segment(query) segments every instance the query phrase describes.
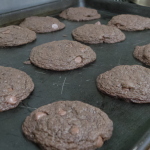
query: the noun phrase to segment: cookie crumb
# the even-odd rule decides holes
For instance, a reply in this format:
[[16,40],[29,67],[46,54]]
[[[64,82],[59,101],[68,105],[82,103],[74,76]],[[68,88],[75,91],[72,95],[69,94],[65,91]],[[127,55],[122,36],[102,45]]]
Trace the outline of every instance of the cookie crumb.
[[101,25],[101,22],[99,21],[94,24],[96,25]]
[[31,63],[31,61],[30,60],[22,62],[27,65],[30,65]]

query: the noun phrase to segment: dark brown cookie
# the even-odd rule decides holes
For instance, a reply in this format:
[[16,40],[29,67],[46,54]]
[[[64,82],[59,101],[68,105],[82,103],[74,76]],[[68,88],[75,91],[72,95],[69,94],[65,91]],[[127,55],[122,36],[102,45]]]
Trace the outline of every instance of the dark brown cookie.
[[35,40],[36,38],[36,33],[34,31],[28,30],[30,29],[20,27],[15,25],[13,25],[9,26],[0,28],[0,46],[4,47],[7,46],[17,46],[29,43]]
[[87,24],[77,28],[74,30],[73,30],[72,34],[74,38],[78,41],[85,43],[95,44],[102,43],[114,43],[119,42],[125,40],[125,36],[123,32],[121,32],[118,28],[104,25],[99,25],[98,23],[96,24]]
[[113,124],[106,114],[98,108],[92,106],[88,104],[83,103],[79,101],[59,101],[54,103],[43,106],[34,111],[28,116],[23,124],[22,128],[24,133],[28,139],[36,143],[44,150],[93,150],[97,148],[102,146],[104,141],[108,140],[111,137],[113,129]]
[[32,16],[33,17],[29,17],[24,20],[20,25],[21,27],[25,27],[30,29],[31,30],[35,31],[37,33],[43,33],[52,32],[56,31],[61,30],[64,28],[65,28],[65,24],[61,23],[58,19],[52,17],[46,16],[48,17],[44,17]]
[[120,98],[137,103],[150,103],[150,69],[137,65],[127,66],[129,65],[121,65],[123,66],[118,66],[114,68],[111,70],[99,75],[97,79],[97,86],[99,90],[109,95]]
[[56,41],[43,44],[32,49],[30,56],[30,59],[33,64],[41,68],[59,71],[62,71],[75,69],[83,66],[92,62],[96,59],[96,55],[94,51],[88,46],[87,46],[75,41],[63,40],[61,41]]
[[73,21],[86,21],[91,20],[98,19],[102,16],[99,14],[98,14],[97,10],[83,7],[78,7],[74,8],[69,8],[63,11],[59,16],[65,19]]
[[31,78],[24,72],[13,68],[0,66],[0,112],[4,111],[17,107],[20,102],[29,96],[32,91],[33,91],[34,87],[34,83],[33,83]]
[[131,31],[136,31],[141,30],[150,29],[150,18],[148,18],[136,15],[122,14],[124,15],[118,15],[113,17],[108,23],[108,25],[111,25],[116,27],[122,30]]
[[134,54],[133,52],[134,57],[138,59],[142,62],[145,63],[145,64],[150,66],[150,44],[142,46],[137,46],[135,49]]

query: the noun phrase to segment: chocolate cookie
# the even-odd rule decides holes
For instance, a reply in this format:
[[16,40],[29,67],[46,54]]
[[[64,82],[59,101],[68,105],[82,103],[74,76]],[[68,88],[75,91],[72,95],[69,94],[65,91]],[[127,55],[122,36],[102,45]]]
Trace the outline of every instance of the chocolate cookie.
[[99,75],[97,79],[97,86],[99,90],[109,95],[124,99],[135,103],[150,103],[150,69],[137,65],[127,66],[129,65],[121,65],[123,66],[118,66],[114,68],[111,70]]
[[78,41],[80,41],[84,43],[96,44],[101,43],[114,43],[119,42],[125,40],[125,36],[123,32],[121,32],[118,28],[104,25],[99,25],[98,23],[96,24],[87,24],[77,28],[74,30],[73,30],[72,34],[74,38]]
[[92,62],[96,59],[96,55],[94,51],[88,46],[87,46],[75,41],[63,40],[61,41],[56,41],[43,44],[32,49],[30,56],[30,59],[33,64],[41,68],[59,71],[62,71],[75,69],[83,66]]
[[104,112],[99,109],[88,104],[83,103],[78,101],[59,101],[54,103],[43,106],[34,111],[28,116],[23,124],[22,128],[25,135],[28,139],[36,143],[44,150],[93,150],[103,145],[104,141],[108,140],[111,137],[113,128],[113,123]]
[[28,97],[33,90],[34,88],[34,83],[33,83],[31,78],[24,72],[10,67],[6,67],[0,66],[0,112],[4,111],[17,107],[19,103],[23,100]]
[[98,19],[102,16],[99,14],[98,14],[97,10],[83,7],[78,7],[74,8],[69,8],[63,11],[59,16],[65,19],[73,21],[86,21],[91,20]]
[[26,44],[31,42],[35,40],[36,38],[36,33],[34,31],[28,30],[30,29],[20,27],[15,25],[13,25],[9,26],[0,28],[0,46],[4,47],[7,46],[16,46]]
[[64,28],[65,28],[65,24],[61,23],[58,19],[52,17],[46,16],[48,17],[44,17],[32,16],[33,17],[29,17],[24,20],[20,25],[21,27],[25,27],[30,29],[31,30],[35,31],[37,33],[43,33],[52,32],[56,31],[61,30]]
[[148,18],[136,15],[122,14],[124,15],[118,15],[113,17],[108,23],[108,25],[111,25],[116,27],[122,30],[131,31],[136,31],[141,30],[150,29],[150,18]]
[[150,65],[150,44],[142,46],[137,46],[135,49],[135,50],[133,54],[135,58],[139,59],[139,60],[147,65]]

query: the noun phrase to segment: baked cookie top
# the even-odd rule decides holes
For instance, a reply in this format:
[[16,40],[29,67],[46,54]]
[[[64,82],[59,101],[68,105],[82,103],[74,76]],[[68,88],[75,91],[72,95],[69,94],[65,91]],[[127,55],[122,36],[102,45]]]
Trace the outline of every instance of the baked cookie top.
[[85,103],[78,101],[59,101],[54,103],[43,106],[34,111],[28,116],[23,124],[22,128],[24,133],[29,140],[33,141],[38,144],[42,149],[47,150],[51,149],[56,150],[93,150],[97,148],[102,146],[104,141],[109,139],[112,135],[113,125],[112,121],[108,118],[107,114],[100,110],[100,109]]
[[125,40],[125,36],[124,33],[117,28],[115,27],[105,25],[93,24],[86,24],[73,30],[72,33],[73,37],[78,41],[85,43],[93,44],[104,43],[114,43],[119,42]]
[[30,30],[26,28],[23,28],[15,25],[11,25],[9,26],[0,28],[0,45],[1,47],[10,46],[17,46],[29,43],[35,40],[36,38],[36,34],[35,32]]
[[52,32],[56,31],[61,30],[64,28],[65,28],[65,24],[61,23],[58,19],[52,17],[46,16],[48,17],[44,17],[32,16],[33,17],[29,17],[24,20],[20,25],[21,27],[25,27],[36,32],[37,33],[43,33]]
[[124,14],[120,15],[118,15],[113,17],[108,23],[108,25],[114,26],[122,30],[131,31],[136,31],[141,30],[150,29],[150,18],[148,18],[136,15]]
[[8,67],[6,67],[0,66],[0,112],[4,111],[17,107],[19,103],[23,100],[28,97],[33,90],[34,88],[34,84],[31,78],[24,72],[14,68]]
[[133,54],[135,58],[139,59],[139,60],[147,65],[150,65],[150,44],[142,46],[137,46],[136,45],[135,50]]
[[150,69],[137,65],[131,65],[133,66],[125,65],[120,65],[122,66],[118,66],[112,69],[111,70],[99,75],[97,79],[97,86],[99,90],[109,95],[120,98],[136,103],[150,103]]
[[94,51],[88,46],[87,46],[75,41],[63,40],[59,41],[55,41],[44,44],[43,44],[32,49],[30,56],[30,59],[33,64],[41,68],[53,70],[60,71],[70,70],[82,67],[87,64],[91,63],[92,62],[96,59],[96,55]]
[[97,10],[83,7],[78,7],[74,8],[69,8],[63,11],[59,16],[65,19],[73,21],[86,21],[91,20],[98,19],[102,16],[99,14],[98,14]]

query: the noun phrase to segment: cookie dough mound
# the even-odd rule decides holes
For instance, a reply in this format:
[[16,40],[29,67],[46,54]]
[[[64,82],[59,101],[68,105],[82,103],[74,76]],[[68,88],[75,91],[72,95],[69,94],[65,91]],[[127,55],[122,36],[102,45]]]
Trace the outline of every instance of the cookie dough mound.
[[0,66],[0,112],[4,111],[17,107],[19,103],[23,100],[28,97],[33,90],[34,88],[34,83],[33,83],[31,78],[24,72],[10,67],[6,67]]
[[94,51],[88,46],[87,46],[75,41],[63,40],[61,41],[56,41],[43,44],[32,49],[30,56],[30,59],[33,64],[41,68],[53,70],[60,71],[70,70],[82,67],[87,64],[91,63],[92,62],[96,59],[96,55]]
[[137,46],[135,49],[134,53],[133,54],[135,58],[136,58],[147,65],[149,65],[150,67],[150,44],[142,46]]
[[112,134],[113,126],[112,122],[105,113],[98,108],[92,106],[78,101],[59,101],[54,103],[43,106],[34,111],[28,116],[23,124],[22,128],[25,135],[28,139],[36,143],[44,150],[94,150],[97,148],[102,146],[104,142],[110,138]]
[[119,42],[125,40],[125,36],[123,32],[121,32],[118,28],[110,26],[103,25],[91,24],[87,24],[85,25],[84,25],[75,29],[76,30],[73,30],[72,34],[74,38],[78,41],[85,43],[93,44],[104,43],[114,43]]
[[120,98],[136,103],[150,103],[150,69],[137,65],[127,66],[129,65],[121,65],[123,66],[118,66],[114,68],[111,70],[99,75],[97,79],[97,86],[99,90],[109,95]]
[[64,28],[65,28],[65,24],[61,23],[58,19],[52,17],[46,16],[48,17],[44,17],[32,16],[33,17],[29,17],[24,20],[20,25],[21,27],[25,27],[36,32],[37,33],[43,33],[52,32],[56,31],[61,30]]
[[79,7],[75,8],[69,8],[63,11],[59,16],[65,19],[73,21],[86,21],[91,20],[98,19],[102,16],[99,14],[98,14],[97,10],[83,7]]
[[20,27],[15,25],[13,25],[9,26],[0,28],[0,45],[1,47],[10,46],[17,46],[29,43],[35,40],[36,38],[36,34],[35,32],[25,28]]
[[141,31],[140,30],[150,29],[150,18],[148,18],[136,15],[122,14],[124,15],[118,15],[113,17],[108,23],[108,25],[116,26],[118,28],[122,30],[131,31],[139,31],[137,30]]

